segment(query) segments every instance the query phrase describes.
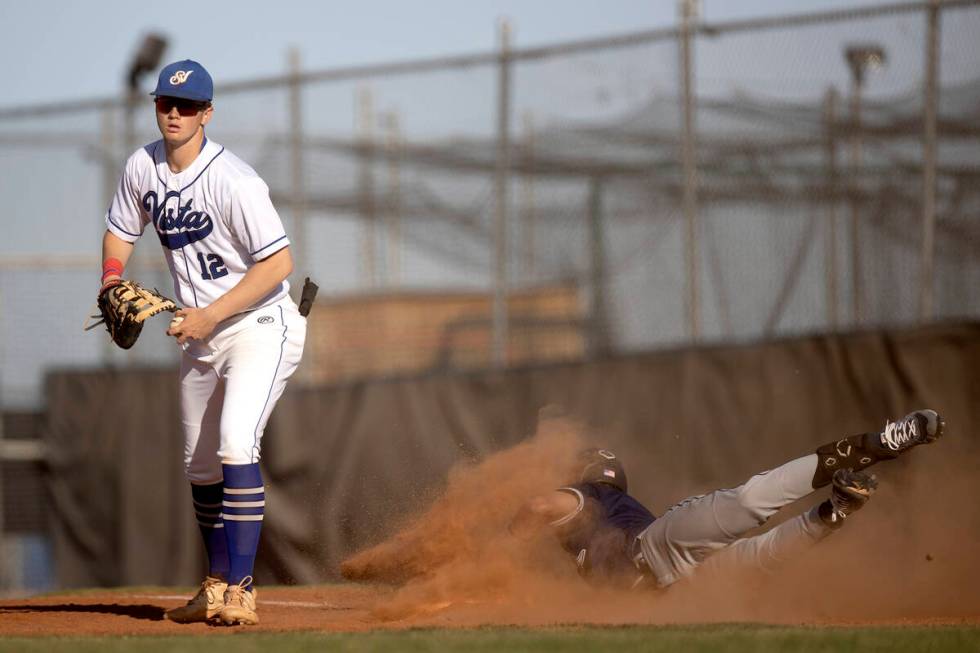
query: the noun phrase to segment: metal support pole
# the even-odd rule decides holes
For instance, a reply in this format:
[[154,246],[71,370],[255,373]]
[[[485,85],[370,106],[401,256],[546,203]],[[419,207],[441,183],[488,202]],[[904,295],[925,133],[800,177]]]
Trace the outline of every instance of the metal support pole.
[[370,87],[361,87],[358,92],[358,117],[361,160],[359,187],[361,219],[363,223],[362,251],[365,286],[372,289],[377,286],[377,265],[376,254],[377,240],[376,215],[374,197],[374,181],[373,158],[374,153],[373,132],[374,112]]
[[699,284],[698,265],[699,261],[697,179],[695,106],[693,82],[692,21],[696,16],[695,0],[680,0],[681,25],[680,42],[683,131],[682,158],[684,175],[683,194],[683,209],[685,221],[687,288],[687,311],[688,333],[692,341],[696,342],[700,337]]
[[850,164],[850,226],[852,287],[852,306],[853,322],[856,327],[862,325],[864,321],[863,289],[861,267],[860,219],[862,197],[861,170],[862,166],[861,119],[861,107],[863,84],[863,77],[855,74],[852,78],[850,115],[851,121]]
[[135,92],[127,89],[125,99],[124,119],[123,134],[124,160],[128,158],[136,149],[135,122],[135,115],[137,99]]
[[300,271],[300,278],[310,272],[309,262],[306,257],[307,251],[305,168],[303,149],[304,138],[301,91],[302,87],[300,79],[301,69],[299,49],[291,48],[288,54],[288,62],[290,78],[289,93],[291,172],[291,207],[293,219],[292,236],[290,240],[296,270]]
[[[123,123],[123,162],[136,150],[135,115],[138,98],[136,88],[127,88],[125,94]],[[132,362],[135,358],[136,350],[132,349],[125,352],[121,352],[113,346],[110,340],[104,339],[104,362],[107,367],[112,367],[120,361]],[[129,265],[133,265],[132,258]]]
[[[5,502],[3,489],[4,477],[3,467],[5,460],[5,456],[0,456],[0,590],[7,589],[9,583],[8,578],[7,552],[5,522]],[[0,386],[0,451],[3,451],[5,431],[5,404],[1,384]],[[0,369],[3,369],[3,348],[6,344],[0,344]],[[0,343],[8,342],[4,333],[0,329]],[[0,293],[0,309],[4,308],[3,303],[2,293]]]
[[401,138],[398,116],[394,110],[386,115],[387,137],[388,171],[388,198],[386,215],[386,279],[389,286],[400,286],[401,262]]
[[[114,108],[107,107],[102,110],[101,131],[102,163],[105,204],[107,212],[111,205],[116,188],[120,181],[120,174],[115,164],[115,127],[113,117]],[[107,366],[111,363],[115,348],[111,340],[103,335],[100,329],[99,335],[101,342],[101,356],[103,364]],[[96,270],[92,270],[94,282]],[[129,156],[128,149],[125,156]]]
[[522,238],[525,281],[529,284],[535,282],[535,217],[535,188],[534,155],[535,137],[533,115],[531,111],[526,111],[523,115],[525,171],[523,178],[521,198],[521,210]]
[[925,62],[925,83],[923,105],[923,219],[919,316],[922,323],[934,319],[935,247],[936,200],[937,188],[937,119],[940,31],[940,0],[932,0],[927,13],[927,38]]
[[508,205],[510,154],[509,127],[511,106],[510,53],[510,23],[506,20],[501,20],[498,27],[500,48],[499,59],[498,94],[497,155],[495,177],[495,277],[493,303],[492,366],[499,369],[505,367],[507,362],[508,324],[508,260],[509,252]]
[[609,337],[607,307],[605,292],[606,278],[605,248],[603,226],[603,179],[599,176],[591,178],[589,192],[589,250],[591,279],[590,354],[594,357],[601,357],[609,353]]
[[838,267],[837,250],[838,244],[837,221],[837,205],[838,185],[836,135],[836,116],[839,99],[836,89],[832,87],[826,91],[824,106],[824,123],[826,142],[826,189],[825,193],[827,230],[826,235],[826,287],[827,321],[830,331],[836,331],[839,327],[838,280]]
[[102,110],[101,119],[101,132],[100,136],[101,156],[99,160],[102,165],[103,179],[103,196],[105,206],[109,208],[119,182],[119,173],[116,169],[115,134],[115,126],[113,118],[114,108],[107,107]]

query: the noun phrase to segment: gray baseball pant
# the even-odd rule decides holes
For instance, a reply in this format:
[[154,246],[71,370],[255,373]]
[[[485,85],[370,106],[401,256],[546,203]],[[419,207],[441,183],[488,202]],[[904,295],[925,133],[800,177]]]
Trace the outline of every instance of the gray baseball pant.
[[638,536],[643,557],[655,577],[658,587],[666,587],[690,575],[701,565],[717,569],[733,566],[769,569],[809,548],[833,531],[819,519],[816,507],[760,535],[748,538],[742,536],[764,523],[782,507],[813,492],[812,481],[818,462],[817,454],[811,454],[754,476],[742,485],[688,498],[672,507]]

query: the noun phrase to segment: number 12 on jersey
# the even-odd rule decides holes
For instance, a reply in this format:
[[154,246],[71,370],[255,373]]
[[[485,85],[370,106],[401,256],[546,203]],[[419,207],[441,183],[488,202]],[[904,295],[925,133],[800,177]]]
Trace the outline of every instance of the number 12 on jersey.
[[205,280],[211,280],[220,278],[228,274],[228,270],[225,266],[223,259],[217,254],[210,253],[206,255],[198,251],[197,256],[201,271],[202,278]]

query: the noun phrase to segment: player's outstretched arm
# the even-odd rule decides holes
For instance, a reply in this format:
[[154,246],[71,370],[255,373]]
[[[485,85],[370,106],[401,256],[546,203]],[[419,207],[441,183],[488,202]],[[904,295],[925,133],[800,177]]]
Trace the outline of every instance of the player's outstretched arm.
[[180,324],[170,329],[167,333],[178,338],[178,342],[182,344],[189,338],[202,340],[208,337],[217,325],[223,320],[247,309],[270,292],[290,275],[293,269],[293,261],[289,247],[285,247],[266,258],[255,263],[235,286],[207,307],[199,308],[184,308],[176,312],[176,316],[184,318]]
[[569,493],[555,490],[546,494],[533,497],[524,503],[512,519],[508,527],[509,532],[518,537],[529,537],[543,527],[554,524],[575,513],[579,510],[579,502],[577,497]]
[[[113,234],[107,230],[104,235],[102,246],[102,256],[103,268],[105,271],[105,262],[110,259],[116,259],[121,263],[121,267],[124,268],[134,249],[134,244],[123,240]],[[102,280],[104,284],[109,281],[121,278],[122,269],[120,269],[118,274],[111,272],[107,273]]]

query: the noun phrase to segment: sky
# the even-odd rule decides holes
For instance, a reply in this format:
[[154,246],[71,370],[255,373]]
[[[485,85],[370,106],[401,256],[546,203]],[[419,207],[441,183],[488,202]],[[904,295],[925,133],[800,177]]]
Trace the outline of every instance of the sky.
[[[120,0],[0,2],[0,22],[5,28],[0,50],[6,73],[0,88],[0,108],[121,95],[127,64],[146,32],[161,32],[171,40],[164,62],[193,58],[203,63],[218,84],[284,73],[289,49],[298,48],[305,70],[491,51],[497,47],[497,24],[504,16],[510,21],[515,48],[677,25],[677,0],[441,0],[332,2],[311,0],[171,2],[148,4]],[[0,147],[0,198],[4,203],[4,237],[0,241],[0,261],[22,257],[96,257],[101,237],[105,202],[119,175],[99,152],[101,128],[97,114],[77,112],[37,121],[0,122],[0,137],[22,130],[49,138],[45,146],[24,143]],[[109,356],[100,339],[79,329],[96,275],[81,263],[61,263],[65,267],[43,271],[4,268],[0,286],[0,404],[36,403],[44,368],[95,364]],[[867,37],[859,23],[818,29],[734,35],[716,42],[705,38],[698,48],[699,88],[727,96],[752,87],[766,93],[820,97],[830,81],[845,89],[847,78],[840,43]],[[527,64],[515,82],[515,123],[531,106],[544,129],[549,121],[625,112],[643,104],[649,93],[676,91],[675,49],[666,41],[650,58],[632,54]],[[375,83],[374,90],[380,110],[399,110],[408,139],[494,131],[494,70],[488,68],[457,74],[400,77]],[[324,293],[358,287],[360,224],[349,216],[333,216],[308,235],[319,247],[313,272]],[[212,134],[219,141],[236,131],[263,134],[284,130],[286,106],[283,92],[220,98],[221,121]],[[714,22],[887,4],[882,0],[702,0],[701,19]],[[310,133],[351,134],[354,87],[338,83],[305,89]],[[870,83],[871,92],[902,91],[917,83],[922,50],[916,36],[922,20],[891,21],[897,29],[912,25],[907,47],[893,47],[889,69]],[[948,43],[952,63],[963,50],[959,70],[975,71],[974,38],[966,26]],[[28,330],[50,345],[43,350],[19,347],[11,334]],[[283,167],[233,147],[265,176]],[[141,136],[156,138],[149,102],[136,124]],[[61,305],[72,318],[56,328],[42,306]],[[144,342],[139,352],[149,362],[166,352],[163,342]],[[152,239],[141,239],[145,257],[160,257]],[[432,278],[445,279],[443,268],[423,269]],[[35,286],[45,289],[47,301],[38,301]],[[439,93],[452,95],[451,101],[433,102]],[[901,45],[904,34],[891,34],[892,43]],[[156,75],[142,81],[148,92]],[[122,150],[118,135],[110,150]]]
[[[121,90],[126,66],[143,34],[153,30],[167,34],[171,41],[165,60],[192,58],[203,62],[218,82],[282,73],[289,47],[299,48],[304,68],[321,69],[355,64],[490,50],[496,46],[496,21],[505,16],[511,21],[515,47],[635,30],[672,26],[678,21],[676,0],[421,0],[409,1],[360,0],[356,2],[278,0],[274,2],[249,0],[173,1],[162,3],[136,3],[129,0],[34,0],[27,2],[0,0],[0,22],[7,27],[0,42],[0,58],[12,73],[5,76],[0,95],[0,107],[115,94]],[[882,0],[702,0],[701,13],[704,20],[715,21],[885,4]]]

